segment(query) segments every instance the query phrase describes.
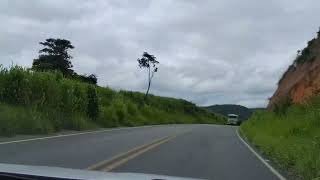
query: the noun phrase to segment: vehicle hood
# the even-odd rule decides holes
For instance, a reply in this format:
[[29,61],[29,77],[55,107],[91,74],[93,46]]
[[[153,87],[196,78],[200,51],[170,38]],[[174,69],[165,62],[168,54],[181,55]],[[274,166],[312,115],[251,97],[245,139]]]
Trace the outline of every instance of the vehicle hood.
[[29,179],[31,177],[37,178],[35,177],[48,177],[66,179],[78,179],[111,180],[150,180],[154,179],[173,180],[192,180],[192,178],[176,177],[149,174],[135,173],[117,173],[105,172],[95,171],[83,170],[63,168],[56,167],[38,166],[23,165],[9,164],[4,164],[0,163],[0,176],[4,174],[7,175],[12,175],[17,176],[24,175],[28,175]]

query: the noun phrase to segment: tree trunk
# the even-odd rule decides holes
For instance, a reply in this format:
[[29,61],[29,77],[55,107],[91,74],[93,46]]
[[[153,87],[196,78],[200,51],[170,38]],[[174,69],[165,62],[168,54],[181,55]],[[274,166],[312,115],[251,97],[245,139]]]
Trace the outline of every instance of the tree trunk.
[[146,98],[148,95],[151,83],[151,81],[149,81],[148,86],[148,87],[146,94]]
[[145,98],[146,100],[150,89],[151,81],[150,70],[150,66],[148,69],[148,86],[147,91],[145,95]]

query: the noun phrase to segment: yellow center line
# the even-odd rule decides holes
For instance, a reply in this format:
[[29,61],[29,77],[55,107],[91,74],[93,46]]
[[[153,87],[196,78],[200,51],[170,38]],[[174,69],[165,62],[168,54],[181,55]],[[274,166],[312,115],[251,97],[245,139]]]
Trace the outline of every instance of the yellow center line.
[[86,169],[89,170],[108,171],[110,171],[126,163],[130,160],[138,156],[167,142],[175,138],[179,135],[187,133],[188,132],[184,132],[184,133],[169,136],[163,137],[165,138],[160,138],[150,143],[139,146],[132,149],[126,152],[115,156],[110,159],[105,160],[91,166]]

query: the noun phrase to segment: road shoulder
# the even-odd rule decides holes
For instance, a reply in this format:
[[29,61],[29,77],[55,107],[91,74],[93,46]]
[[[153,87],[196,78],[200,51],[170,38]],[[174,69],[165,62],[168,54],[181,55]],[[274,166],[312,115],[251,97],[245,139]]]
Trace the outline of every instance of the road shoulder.
[[[239,133],[239,127],[236,131],[236,133],[241,142],[259,159],[273,174],[279,178],[279,180],[287,180],[287,173],[276,165],[277,164],[273,162],[266,158],[264,158],[263,154],[254,146],[250,143],[246,137],[241,135],[240,131]],[[285,174],[286,176],[283,175]]]

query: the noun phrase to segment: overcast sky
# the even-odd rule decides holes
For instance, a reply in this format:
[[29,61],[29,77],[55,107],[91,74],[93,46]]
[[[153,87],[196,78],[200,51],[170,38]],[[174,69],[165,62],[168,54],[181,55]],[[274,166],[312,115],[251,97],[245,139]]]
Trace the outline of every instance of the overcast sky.
[[72,51],[74,68],[78,73],[97,74],[99,85],[120,89],[142,91],[146,89],[146,72],[138,68],[136,59],[145,51],[155,55],[160,63],[158,72],[155,76],[151,89],[153,94],[187,99],[199,105],[224,104],[238,104],[250,107],[264,107],[267,103],[267,98],[273,94],[279,77],[293,60],[297,50],[306,46],[306,42],[314,37],[320,25],[320,0],[295,1],[291,0],[152,0],[56,0],[49,1],[42,0],[0,0],[0,64],[7,66],[13,63],[28,67],[32,66],[32,60],[37,57],[38,51],[41,47],[38,42],[50,38],[64,38],[70,40],[76,48]]

